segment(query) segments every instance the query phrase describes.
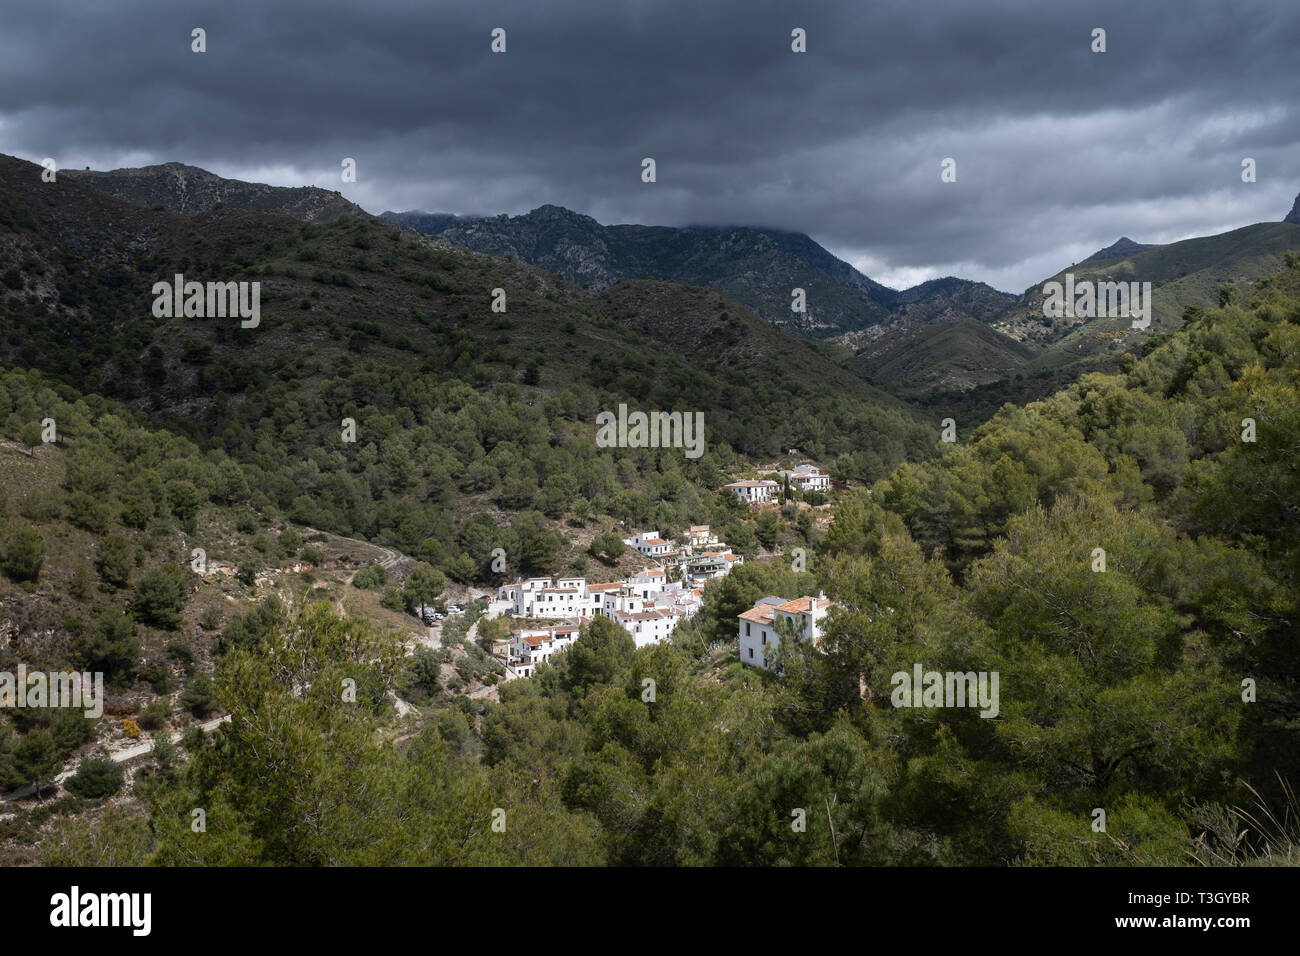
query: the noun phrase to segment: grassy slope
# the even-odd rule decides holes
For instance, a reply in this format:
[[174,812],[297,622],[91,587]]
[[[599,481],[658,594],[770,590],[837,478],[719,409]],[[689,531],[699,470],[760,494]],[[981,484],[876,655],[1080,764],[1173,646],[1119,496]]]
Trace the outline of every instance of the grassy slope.
[[1034,350],[972,319],[957,322],[901,329],[878,340],[870,353],[861,354],[854,359],[852,367],[857,374],[903,395],[921,395],[944,389],[963,389],[1014,376],[1034,357]]

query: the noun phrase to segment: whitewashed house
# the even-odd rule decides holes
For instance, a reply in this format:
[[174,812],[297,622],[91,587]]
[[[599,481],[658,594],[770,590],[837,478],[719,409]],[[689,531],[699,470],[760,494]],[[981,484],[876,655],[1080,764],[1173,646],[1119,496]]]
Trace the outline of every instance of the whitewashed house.
[[743,563],[743,557],[728,550],[707,550],[688,560],[683,566],[683,583],[694,586],[699,585],[710,579],[727,575],[736,566]]
[[750,609],[738,615],[738,637],[741,663],[770,670],[770,660],[780,643],[779,628],[788,627],[797,638],[818,643],[821,637],[821,623],[828,613],[830,602],[823,593],[815,597],[802,597],[787,601],[779,597],[771,596],[762,598]]
[[781,470],[779,473],[790,482],[791,486],[797,487],[801,492],[813,491],[824,492],[829,490],[830,484],[829,475],[820,471],[815,465],[803,464],[792,470]]
[[638,592],[644,598],[649,599],[652,595],[662,591],[667,583],[666,572],[661,568],[652,568],[639,572],[627,580],[626,587]]
[[684,619],[688,619],[694,616],[700,609],[702,605],[702,590],[679,584],[672,584],[654,596],[654,603],[657,608],[674,612]]
[[693,549],[719,544],[717,534],[712,532],[709,525],[690,526],[687,536],[687,546]]
[[608,613],[609,618],[625,629],[633,638],[637,648],[657,643],[669,637],[679,621],[683,618],[672,611],[651,606],[645,609],[637,611],[625,610],[613,610]]
[[548,578],[533,578],[501,586],[498,590],[498,600],[509,602],[512,613],[516,616],[554,618],[576,617],[583,618],[591,617],[600,607],[600,600],[592,596],[584,578],[563,578],[555,580]]
[[672,543],[661,537],[657,530],[642,533],[627,539],[623,539],[625,544],[636,550],[644,556],[650,558],[664,558],[675,553]]
[[737,495],[742,500],[750,504],[774,502],[780,487],[775,481],[766,480],[743,480],[730,483],[723,486]]
[[493,653],[507,668],[508,677],[532,677],[540,663],[547,662],[558,652],[570,646],[578,638],[581,622],[576,619],[569,619],[559,626],[548,628],[523,630],[515,633],[509,641],[493,642]]

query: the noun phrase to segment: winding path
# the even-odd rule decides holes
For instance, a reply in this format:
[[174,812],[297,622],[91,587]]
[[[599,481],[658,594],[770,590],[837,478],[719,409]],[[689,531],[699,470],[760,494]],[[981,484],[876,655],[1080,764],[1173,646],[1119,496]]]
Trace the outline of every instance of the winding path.
[[[148,741],[108,755],[114,763],[122,763],[144,755],[150,752],[153,746],[153,738]],[[13,802],[36,794],[37,790],[36,785],[29,785],[12,792],[0,796],[0,802]],[[70,760],[62,772],[53,778],[51,783],[56,785],[61,783],[76,773],[76,766],[69,768]],[[222,723],[230,721],[231,717],[227,715],[209,721],[200,725],[205,733],[210,732]],[[174,745],[181,740],[185,731],[176,731],[171,736],[171,741]],[[75,763],[79,766],[81,758],[76,758]]]

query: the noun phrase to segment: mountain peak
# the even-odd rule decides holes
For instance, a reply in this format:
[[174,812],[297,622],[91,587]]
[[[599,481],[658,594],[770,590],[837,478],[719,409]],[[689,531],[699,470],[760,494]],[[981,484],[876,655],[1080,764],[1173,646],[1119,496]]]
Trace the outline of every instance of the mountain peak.
[[535,208],[525,215],[530,218],[546,221],[580,223],[595,225],[599,225],[596,220],[591,217],[559,205],[547,203]]
[[1290,213],[1281,221],[1300,225],[1300,195],[1298,194]]
[[1082,261],[1097,260],[1113,260],[1126,258],[1155,247],[1149,244],[1138,243],[1126,236],[1122,236],[1113,244],[1094,253]]

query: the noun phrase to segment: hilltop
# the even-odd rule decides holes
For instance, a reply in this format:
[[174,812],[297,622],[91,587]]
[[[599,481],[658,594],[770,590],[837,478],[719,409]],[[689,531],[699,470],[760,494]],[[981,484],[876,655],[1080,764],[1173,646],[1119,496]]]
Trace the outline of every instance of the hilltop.
[[193,214],[209,212],[220,206],[263,212],[280,212],[306,222],[322,223],[344,216],[370,216],[363,209],[342,197],[340,193],[315,187],[280,187],[223,178],[198,167],[173,162],[154,166],[103,171],[62,170],[58,175],[127,201],[150,207],[158,206],[178,213]]

